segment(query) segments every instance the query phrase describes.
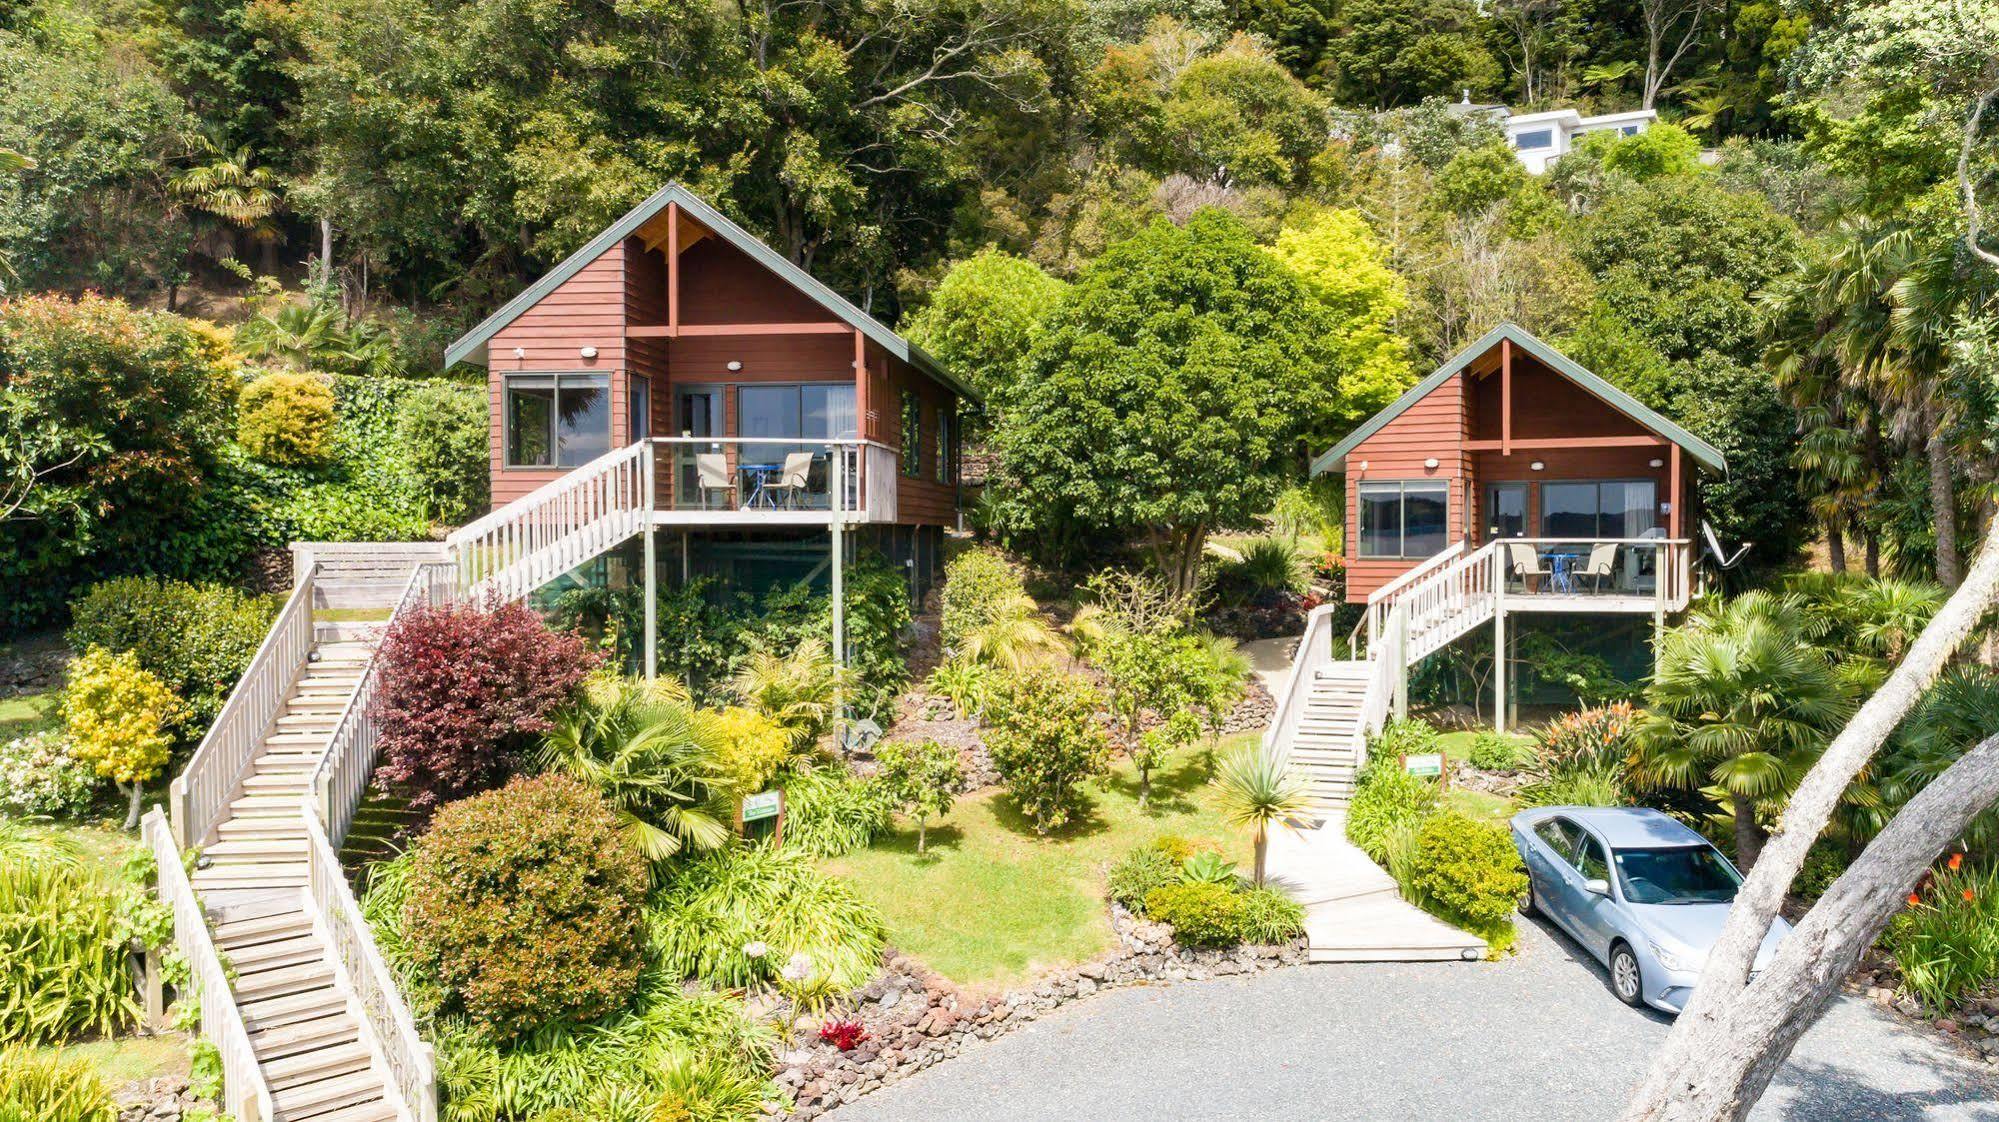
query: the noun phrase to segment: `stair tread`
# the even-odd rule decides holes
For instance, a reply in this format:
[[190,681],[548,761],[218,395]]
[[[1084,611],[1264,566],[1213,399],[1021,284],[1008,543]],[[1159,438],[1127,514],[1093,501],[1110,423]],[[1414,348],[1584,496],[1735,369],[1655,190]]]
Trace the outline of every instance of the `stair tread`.
[[309,1117],[318,1112],[313,1108],[353,1105],[380,1097],[383,1089],[381,1079],[368,1070],[298,1085],[273,1093],[273,1100],[278,1109],[280,1118],[297,1119]]
[[353,1073],[366,1068],[370,1062],[370,1051],[357,1039],[350,1042],[295,1054],[279,1059],[260,1062],[267,1080],[274,1090],[284,1089],[305,1082]]
[[313,1116],[308,1122],[390,1122],[399,1116],[395,1108],[387,1099],[380,1099]]
[[332,1047],[360,1040],[359,1027],[342,1006],[340,1011],[283,1026],[250,1033],[253,1052],[263,1061],[324,1047]]

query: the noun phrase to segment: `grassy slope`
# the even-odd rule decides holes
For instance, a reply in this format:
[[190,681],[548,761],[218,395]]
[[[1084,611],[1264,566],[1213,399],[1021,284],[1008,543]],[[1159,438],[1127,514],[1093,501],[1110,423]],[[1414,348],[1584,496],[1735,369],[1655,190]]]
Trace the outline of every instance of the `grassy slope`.
[[[1223,843],[1228,857],[1247,868],[1252,856],[1248,834],[1227,828],[1215,814],[1216,799],[1199,752],[1187,752],[1155,774],[1152,803],[1143,814],[1137,808],[1137,774],[1121,760],[1107,790],[1091,790],[1096,804],[1091,816],[1044,839],[1036,837],[1001,792],[984,792],[962,799],[945,822],[931,825],[928,853],[918,858],[913,823],[867,850],[826,863],[887,916],[893,944],[959,984],[999,989],[1047,970],[1089,959],[1113,944],[1103,901],[1103,867],[1134,846],[1166,834],[1213,838]],[[1254,733],[1223,741],[1226,747],[1255,740]]]
[[0,700],[0,740],[30,732],[52,721],[56,700],[54,690],[42,693],[17,696]]

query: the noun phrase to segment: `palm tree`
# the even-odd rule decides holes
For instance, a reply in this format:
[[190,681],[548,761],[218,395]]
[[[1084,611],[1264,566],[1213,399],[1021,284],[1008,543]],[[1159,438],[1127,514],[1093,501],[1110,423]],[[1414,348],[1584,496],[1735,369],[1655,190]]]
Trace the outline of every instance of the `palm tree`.
[[1031,663],[1062,648],[1060,637],[1041,615],[1039,607],[1031,597],[1023,593],[1011,597],[995,607],[990,618],[963,638],[960,654],[971,662],[995,667],[1010,672],[1019,671]]
[[1814,254],[1801,259],[1789,274],[1771,287],[1761,301],[1766,362],[1779,389],[1798,415],[1799,442],[1791,457],[1814,513],[1824,521],[1831,567],[1835,573],[1846,571],[1845,539],[1849,530],[1859,533],[1868,544],[1870,575],[1878,575],[1878,551],[1868,517],[1880,477],[1869,437],[1875,424],[1870,401],[1843,380],[1833,329],[1838,318],[1820,304],[1818,286],[1824,259]]
[[[1914,795],[1952,765],[1973,746],[1999,730],[1999,671],[1975,664],[1965,664],[1947,670],[1897,732],[1880,764],[1882,808],[1876,830]],[[1999,844],[1999,808],[1990,809],[1973,819],[1963,841],[1975,852],[1988,853]]]
[[833,659],[827,642],[813,637],[802,641],[790,656],[781,656],[765,647],[754,648],[730,681],[730,689],[746,706],[791,732],[800,745],[813,743],[831,727],[837,713],[838,695],[847,675]]
[[1637,778],[1655,785],[1697,789],[1712,783],[1725,795],[1734,826],[1738,864],[1752,866],[1766,836],[1758,820],[1759,806],[1787,794],[1822,752],[1831,734],[1854,710],[1851,693],[1825,652],[1810,643],[1802,598],[1754,591],[1702,613],[1667,634],[1660,647],[1657,671],[1647,691],[1647,709],[1634,726]]
[[583,699],[564,713],[546,736],[536,762],[542,770],[566,774],[596,788],[617,815],[628,838],[657,868],[682,852],[716,850],[730,839],[728,802],[736,793],[716,762],[720,747],[697,717],[684,688],[673,682],[649,685],[634,679],[599,677],[586,684]]
[[1254,876],[1257,887],[1264,885],[1269,827],[1304,811],[1307,805],[1307,790],[1303,781],[1290,773],[1287,759],[1283,755],[1266,751],[1258,744],[1250,744],[1232,753],[1222,761],[1216,778],[1220,789],[1219,809],[1226,823],[1254,830]]

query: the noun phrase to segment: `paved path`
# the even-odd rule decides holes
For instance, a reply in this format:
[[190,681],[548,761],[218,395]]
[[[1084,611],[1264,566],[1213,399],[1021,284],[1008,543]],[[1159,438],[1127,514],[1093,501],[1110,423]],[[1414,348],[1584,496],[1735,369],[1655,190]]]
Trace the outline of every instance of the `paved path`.
[[[1602,971],[1565,937],[1529,922],[1515,957],[1497,964],[1414,963],[1316,965],[1209,982],[1116,990],[1076,1004],[874,1094],[832,1115],[839,1122],[1207,1120],[1601,1120],[1612,1116],[1669,1027],[1664,1017],[1625,1008],[1609,992]],[[1813,1028],[1752,1118],[1760,1120],[1929,1120],[1999,1122],[1999,1071],[1970,1061],[1860,1001],[1843,999]]]
[[1240,643],[1238,650],[1250,660],[1253,672],[1274,697],[1281,692],[1292,665],[1291,648],[1299,641],[1299,637],[1280,637]]

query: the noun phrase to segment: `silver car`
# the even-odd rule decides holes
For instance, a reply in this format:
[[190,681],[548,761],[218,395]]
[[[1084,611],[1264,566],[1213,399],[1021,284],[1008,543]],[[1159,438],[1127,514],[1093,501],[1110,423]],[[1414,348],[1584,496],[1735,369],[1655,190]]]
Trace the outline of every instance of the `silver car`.
[[[1646,1004],[1674,1015],[1684,1008],[1743,878],[1716,848],[1692,830],[1654,809],[1556,806],[1523,811],[1511,819],[1512,836],[1528,872],[1530,887],[1525,912],[1549,917],[1607,967],[1614,993],[1628,1005]],[[1753,969],[1761,970],[1791,927],[1778,917],[1762,943]]]

